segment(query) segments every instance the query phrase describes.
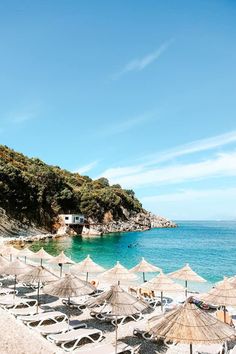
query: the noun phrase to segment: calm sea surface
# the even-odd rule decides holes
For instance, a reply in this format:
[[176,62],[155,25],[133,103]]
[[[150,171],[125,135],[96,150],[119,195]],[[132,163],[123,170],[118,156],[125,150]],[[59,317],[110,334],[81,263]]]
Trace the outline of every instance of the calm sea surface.
[[[229,276],[236,274],[236,222],[196,221],[178,222],[179,227],[174,229],[154,229],[143,232],[134,232],[114,234],[109,234],[102,237],[87,238],[83,239],[79,236],[68,238],[62,240],[45,242],[34,244],[31,249],[38,250],[42,245],[51,254],[56,255],[62,250],[75,261],[80,261],[90,254],[94,260],[107,268],[112,267],[118,259],[125,267],[131,267],[137,264],[143,257],[150,262],[162,268],[164,272],[168,273],[182,267],[185,263],[189,263],[191,267],[208,281],[207,285],[201,285],[202,289],[209,286],[214,282],[219,281],[224,275]],[[147,278],[153,277],[153,274],[148,274]],[[200,289],[198,285],[195,289]]]

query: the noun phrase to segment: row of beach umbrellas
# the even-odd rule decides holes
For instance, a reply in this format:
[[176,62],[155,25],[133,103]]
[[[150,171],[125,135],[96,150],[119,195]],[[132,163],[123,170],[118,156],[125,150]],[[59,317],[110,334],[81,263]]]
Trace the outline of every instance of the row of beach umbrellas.
[[[58,256],[54,257],[47,252],[42,248],[38,251],[34,252],[27,248],[19,250],[12,246],[4,246],[0,251],[1,256],[9,256],[11,261],[13,256],[16,257],[25,257],[25,263],[27,258],[36,258],[40,259],[41,265],[43,265],[43,261],[47,261],[47,263],[52,264],[59,264],[61,267],[61,275],[62,273],[62,264],[75,264],[71,269],[80,272],[86,273],[86,280],[88,280],[88,273],[98,273],[103,272],[106,270],[101,266],[92,261],[89,255],[85,260],[81,262],[76,264],[68,257],[62,252]],[[187,290],[187,285],[188,281],[199,282],[205,282],[206,280],[193,271],[187,263],[186,266],[175,272],[169,274],[169,277],[185,281],[185,287]],[[160,272],[162,271],[162,269],[147,262],[143,257],[141,262],[134,267],[128,270],[129,274],[136,273],[143,273],[143,282],[146,282],[145,273]],[[117,262],[116,266],[110,270],[104,273],[105,278],[111,275],[116,278],[114,280],[120,281],[127,278],[127,269]],[[135,280],[135,276],[130,275],[127,280]]]
[[[39,300],[39,292],[41,283],[48,283],[44,288],[44,292],[59,297],[68,297],[68,303],[70,303],[70,298],[75,296],[86,295],[93,293],[95,289],[91,284],[87,282],[89,272],[96,273],[103,272],[102,277],[106,280],[113,282],[119,282],[123,280],[135,280],[135,272],[147,272],[152,268],[148,268],[149,263],[143,260],[135,267],[129,270],[124,267],[118,262],[114,268],[104,272],[104,268],[96,264],[89,256],[83,261],[77,264],[72,265],[71,270],[71,274],[67,274],[61,278],[42,265],[42,261],[46,259],[46,251],[40,250],[38,257],[41,259],[41,265],[36,267],[22,262],[18,259],[12,262],[0,257],[0,274],[8,274],[14,276],[14,289],[17,277],[22,281],[29,283],[38,283],[37,294]],[[227,325],[201,310],[192,302],[190,298],[182,305],[164,315],[155,317],[149,322],[150,332],[154,337],[179,343],[190,344],[190,353],[192,353],[192,345],[202,343],[206,344],[221,343],[235,336],[235,331]],[[110,316],[116,317],[116,322],[118,316],[129,315],[144,311],[148,306],[146,302],[133,296],[122,289],[119,284],[111,287],[108,291],[88,302],[89,307],[104,304],[103,312],[108,305]],[[181,279],[185,281],[206,281],[191,269],[188,264],[185,267],[167,276],[159,269],[160,274],[148,282],[145,282],[142,286],[155,291],[160,291],[162,297],[164,291],[183,291],[184,289],[180,284],[176,284],[172,279]],[[222,282],[216,283],[213,289],[209,293],[204,295],[204,300],[220,306],[236,306],[236,278],[225,278]],[[65,264],[66,260],[62,254],[56,257],[55,264]],[[76,276],[81,273],[86,273],[86,282]],[[47,258],[48,262],[52,263],[54,257],[48,255],[52,258]],[[116,352],[117,350],[117,332],[118,326],[116,326]],[[24,256],[16,253],[14,256]]]

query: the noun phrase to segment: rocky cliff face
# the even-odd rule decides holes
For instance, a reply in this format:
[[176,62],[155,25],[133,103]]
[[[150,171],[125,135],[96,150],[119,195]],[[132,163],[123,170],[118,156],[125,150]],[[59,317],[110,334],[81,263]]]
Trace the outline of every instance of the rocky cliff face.
[[138,231],[142,231],[147,230],[153,228],[172,228],[177,226],[176,224],[169,220],[163,217],[155,215],[149,212],[144,211],[132,216],[127,216],[127,220],[114,221],[110,221],[106,223],[99,225],[95,224],[91,218],[89,221],[91,227],[84,227],[82,234],[84,236],[92,236],[101,235],[109,233],[121,232]]
[[44,229],[39,228],[33,225],[34,224],[28,225],[27,223],[23,223],[20,221],[8,216],[3,208],[0,208],[0,237],[10,237],[27,236],[27,237],[46,233],[46,230]]

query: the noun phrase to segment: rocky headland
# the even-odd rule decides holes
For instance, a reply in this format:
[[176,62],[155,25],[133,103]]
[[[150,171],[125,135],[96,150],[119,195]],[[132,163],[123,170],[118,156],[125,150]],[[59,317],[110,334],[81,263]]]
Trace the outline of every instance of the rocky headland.
[[[87,176],[83,176],[77,173],[72,173],[57,166],[48,165],[37,158],[30,158],[5,146],[0,145],[0,237],[15,240],[26,240],[30,242],[44,238],[78,234],[85,236],[103,235],[109,233],[135,231],[159,227],[176,227],[174,223],[160,216],[156,216],[146,211],[131,189],[124,189],[118,184],[111,185],[105,177],[94,180]],[[81,214],[85,216],[87,222],[78,229],[64,225],[59,220],[60,214]]]

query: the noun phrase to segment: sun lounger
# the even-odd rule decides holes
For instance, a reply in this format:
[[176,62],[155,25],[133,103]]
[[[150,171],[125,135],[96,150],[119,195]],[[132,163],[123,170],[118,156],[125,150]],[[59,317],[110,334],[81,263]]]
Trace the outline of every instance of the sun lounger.
[[21,315],[21,316],[28,315],[32,315],[38,312],[38,308],[37,304],[38,304],[37,300],[33,299],[22,299],[22,300],[17,302],[13,307],[9,308],[6,307],[10,313],[16,316]]
[[13,308],[9,309],[9,312],[14,315],[17,316],[31,315],[35,314],[40,310],[36,307],[38,306],[31,306],[27,307],[20,308],[16,307],[18,308]]
[[0,296],[2,296],[12,294],[18,294],[18,290],[15,290],[11,288],[0,288]]
[[[144,318],[141,312],[136,314],[124,316],[117,316],[117,323],[120,325],[124,325],[127,320],[132,320],[136,322]],[[97,312],[95,316],[98,319],[102,321],[110,321],[113,326],[116,326],[116,318],[113,317],[115,316],[111,316],[110,317],[109,312],[105,313],[99,313]]]
[[46,325],[41,325],[34,328],[43,335],[48,335],[53,334],[64,333],[70,330],[81,328],[87,328],[87,325],[78,320],[73,320],[68,323],[68,319],[67,321],[63,321],[50,324]]
[[26,298],[22,298],[18,296],[9,295],[5,295],[5,296],[0,297],[0,306],[6,309],[12,307],[21,302],[27,300],[25,301],[29,300]]
[[[43,328],[43,326],[49,325],[57,323],[61,323],[67,321],[68,318],[66,314],[63,313],[58,311],[53,311],[55,312],[44,312],[40,314],[36,314],[32,316],[30,316],[29,316],[28,320],[24,319],[23,320],[27,325],[29,328],[33,328],[35,329],[39,328]],[[21,319],[23,318],[21,317],[20,317]]]
[[133,333],[133,335],[137,336],[141,336],[146,340],[151,340],[153,337],[153,335],[149,334],[147,330],[147,321],[143,322],[141,325],[140,324],[138,328],[134,328]]
[[73,308],[76,308],[81,311],[86,308],[86,302],[89,298],[88,296],[84,296],[86,297],[75,299],[77,300],[71,300],[71,298],[69,303],[68,300],[69,299],[62,299],[62,303],[67,306],[69,306]]
[[81,342],[81,341],[86,339],[92,342],[98,342],[102,340],[103,335],[101,330],[90,328],[81,328],[83,329],[79,329],[71,330],[65,333],[46,336],[48,340],[55,343],[56,344],[61,344],[62,348],[66,351],[72,351],[80,346]]
[[47,312],[42,312],[34,315],[22,316],[18,316],[18,319],[22,320],[24,322],[30,322],[35,323],[35,325],[39,324],[39,325],[43,324],[44,321],[47,321],[55,317],[64,317],[65,319],[67,318],[66,314],[63,313],[58,311],[49,311]]
[[[114,354],[115,352],[115,346],[114,346],[111,344],[104,344],[100,345],[97,345],[92,347],[88,349],[80,349],[73,352],[73,354]],[[127,353],[134,354],[137,348],[134,348],[124,343],[119,342],[117,346],[117,354]]]

